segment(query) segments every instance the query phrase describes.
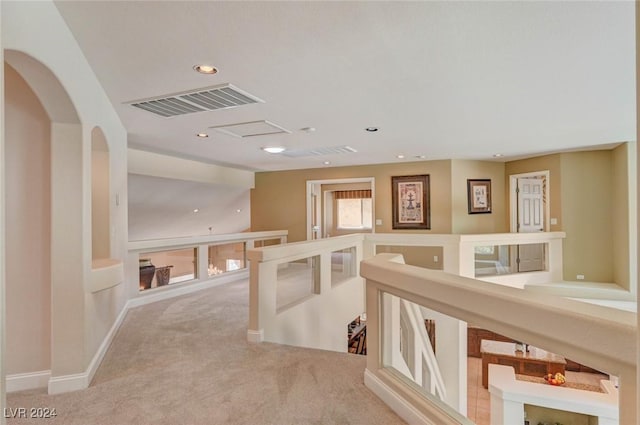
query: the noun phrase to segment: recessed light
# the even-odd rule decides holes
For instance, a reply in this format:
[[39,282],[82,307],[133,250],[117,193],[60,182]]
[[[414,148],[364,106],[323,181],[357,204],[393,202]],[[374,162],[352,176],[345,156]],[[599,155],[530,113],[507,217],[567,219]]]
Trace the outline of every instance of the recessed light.
[[283,147],[264,147],[261,149],[269,153],[274,154],[282,153],[286,149]]
[[199,211],[199,209],[197,208],[193,210],[194,213],[198,213]]
[[398,157],[396,158],[400,159],[404,159],[406,157],[402,154],[400,154],[396,156]]
[[196,65],[192,68],[196,71],[202,74],[207,74],[212,75],[217,73],[218,69],[213,66],[209,65],[202,64],[200,65]]
[[311,133],[316,131],[316,128],[314,127],[303,127],[305,128],[301,128],[301,131],[308,132],[306,133]]
[[494,154],[493,157],[498,158],[502,157],[505,155],[498,153],[496,154]]
[[364,129],[368,132],[375,132],[379,131],[379,128],[377,127],[368,127]]
[[236,209],[236,212],[239,213],[243,210],[241,209]]
[[329,161],[324,161],[323,164],[325,165],[329,165],[332,163]]
[[420,159],[424,159],[427,157],[424,155],[416,155],[415,158]]
[[200,138],[207,138],[210,136],[206,133],[197,133],[196,136]]

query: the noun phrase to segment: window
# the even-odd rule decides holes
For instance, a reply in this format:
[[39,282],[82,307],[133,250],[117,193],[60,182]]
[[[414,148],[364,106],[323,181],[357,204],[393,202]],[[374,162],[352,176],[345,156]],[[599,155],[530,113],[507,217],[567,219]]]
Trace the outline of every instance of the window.
[[493,246],[477,246],[473,249],[475,250],[475,254],[484,255],[493,255],[495,251],[495,247]]
[[343,229],[372,229],[372,198],[368,198],[342,199],[337,199],[337,220],[338,228]]

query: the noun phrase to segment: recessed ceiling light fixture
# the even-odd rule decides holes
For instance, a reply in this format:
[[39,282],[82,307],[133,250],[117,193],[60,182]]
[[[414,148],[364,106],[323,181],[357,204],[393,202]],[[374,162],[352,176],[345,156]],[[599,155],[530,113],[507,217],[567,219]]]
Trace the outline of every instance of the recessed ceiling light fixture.
[[198,207],[197,209],[196,207],[193,211],[194,213],[198,213],[199,211]]
[[424,159],[427,157],[424,155],[416,155],[415,158],[420,159]]
[[242,210],[243,209],[236,209],[236,213],[240,213]]
[[283,147],[263,147],[262,150],[272,154],[276,154],[281,153],[285,151],[285,148]]
[[396,156],[398,159],[403,159],[406,157],[402,154],[400,154]]
[[305,128],[301,128],[300,130],[307,133],[311,133],[316,131],[316,128],[314,127],[303,127]]
[[323,164],[325,165],[329,165],[332,163],[329,161],[324,161]]
[[365,131],[370,132],[375,132],[379,131],[379,128],[377,127],[369,127],[365,128]]
[[207,138],[210,136],[206,133],[197,133],[196,136],[200,138]]
[[215,67],[210,65],[200,64],[201,65],[196,65],[192,68],[198,73],[212,75],[217,73],[218,69]]
[[493,157],[498,158],[502,157],[505,155],[498,153],[496,154],[494,154]]

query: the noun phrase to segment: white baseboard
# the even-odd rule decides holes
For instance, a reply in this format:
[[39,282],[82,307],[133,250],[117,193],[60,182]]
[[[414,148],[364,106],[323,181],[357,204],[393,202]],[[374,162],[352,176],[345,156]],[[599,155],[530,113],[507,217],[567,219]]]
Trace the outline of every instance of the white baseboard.
[[129,301],[127,301],[111,327],[91,361],[86,372],[87,376],[87,387],[89,386],[108,349],[110,346],[126,315],[130,307],[129,305]]
[[142,296],[128,300],[107,334],[104,339],[85,372],[76,374],[50,377],[50,371],[46,371],[48,374],[44,382],[40,387],[47,387],[46,379],[48,379],[48,390],[49,394],[57,394],[67,392],[80,390],[88,388],[93,378],[127,313],[129,309],[140,306],[211,288],[227,283],[243,279],[247,279],[249,275],[249,271],[247,270],[224,276],[219,276],[205,281],[188,284],[175,287],[164,287],[162,291]]
[[89,383],[88,376],[88,371],[83,373],[53,377],[49,378],[48,389],[48,393],[51,395],[63,393],[80,390],[88,388]]
[[247,338],[248,342],[255,343],[260,343],[264,341],[264,329],[256,330],[250,330],[250,328],[247,332]]
[[51,370],[44,370],[35,372],[6,375],[6,389],[7,393],[47,387],[51,374]]

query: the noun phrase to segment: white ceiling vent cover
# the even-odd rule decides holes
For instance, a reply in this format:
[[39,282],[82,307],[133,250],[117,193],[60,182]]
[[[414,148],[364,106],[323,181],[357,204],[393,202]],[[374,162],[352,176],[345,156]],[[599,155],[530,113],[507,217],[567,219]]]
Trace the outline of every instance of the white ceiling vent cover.
[[261,120],[259,121],[255,121],[216,126],[212,126],[208,128],[239,138],[268,135],[287,133],[291,133],[292,132],[278,125],[266,120]]
[[133,101],[125,103],[163,117],[170,117],[187,114],[220,109],[226,109],[249,104],[264,103],[264,101],[230,84],[224,84],[189,91],[140,100]]
[[291,150],[285,151],[282,155],[295,158],[300,157],[339,154],[354,153],[358,151],[350,146],[337,146],[335,147],[326,147],[307,149]]

